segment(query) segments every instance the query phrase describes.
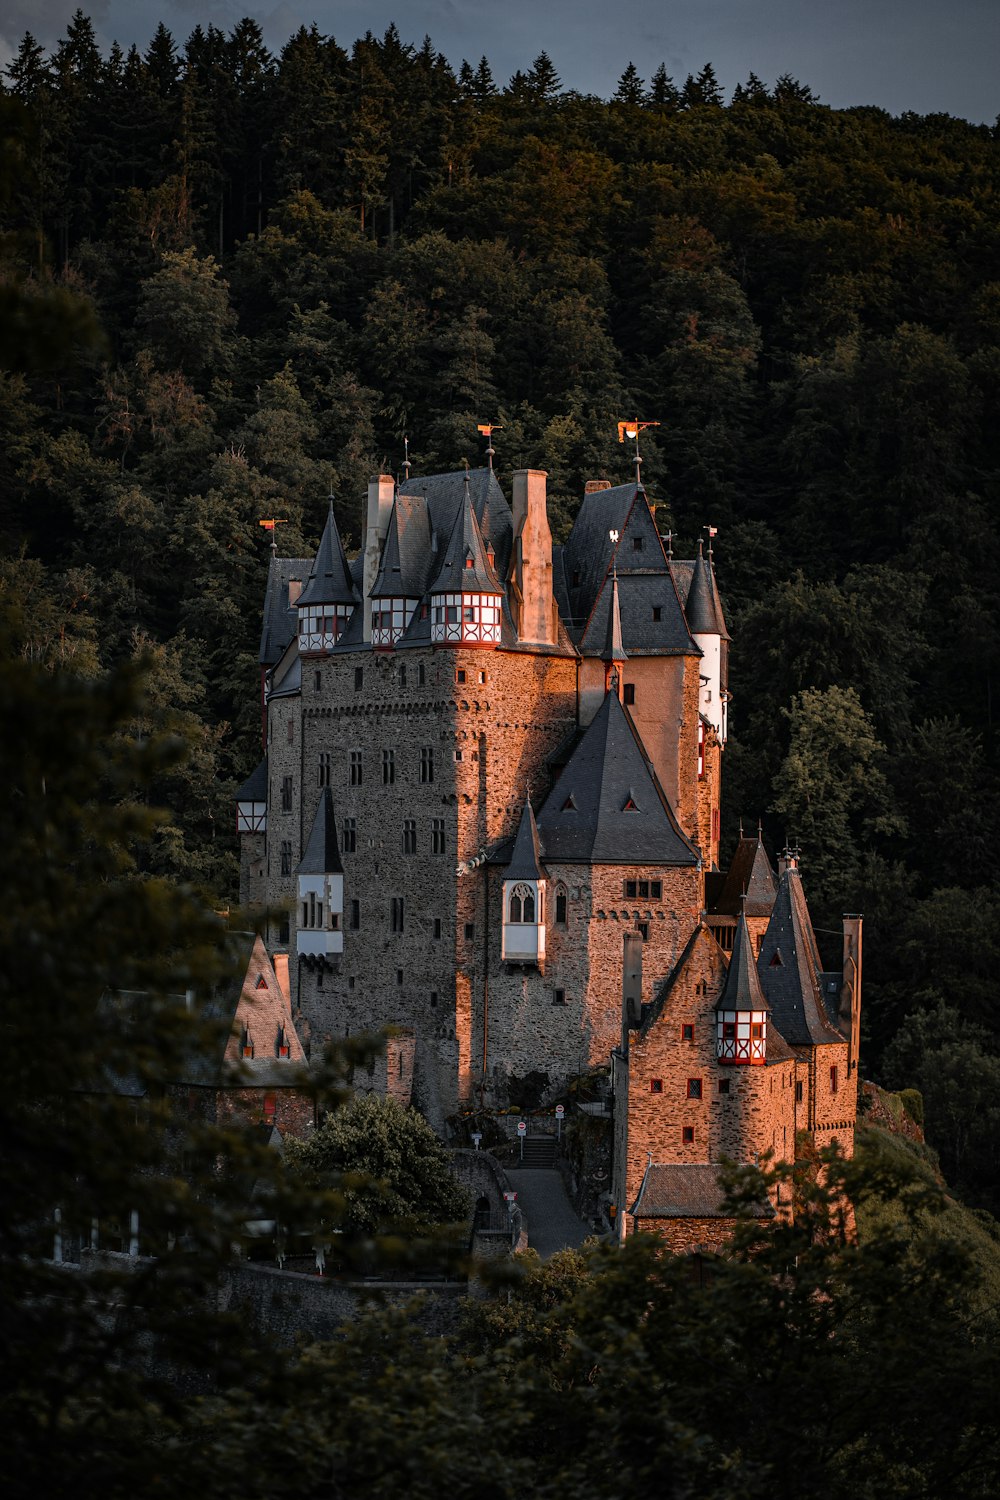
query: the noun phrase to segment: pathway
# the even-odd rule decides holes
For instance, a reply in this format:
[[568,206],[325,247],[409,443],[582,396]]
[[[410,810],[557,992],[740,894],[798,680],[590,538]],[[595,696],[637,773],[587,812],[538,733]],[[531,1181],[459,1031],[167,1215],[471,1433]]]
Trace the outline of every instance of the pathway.
[[545,1260],[559,1250],[580,1245],[593,1231],[592,1227],[579,1218],[570,1204],[561,1175],[556,1169],[512,1169],[507,1167],[506,1172],[527,1222],[529,1245]]

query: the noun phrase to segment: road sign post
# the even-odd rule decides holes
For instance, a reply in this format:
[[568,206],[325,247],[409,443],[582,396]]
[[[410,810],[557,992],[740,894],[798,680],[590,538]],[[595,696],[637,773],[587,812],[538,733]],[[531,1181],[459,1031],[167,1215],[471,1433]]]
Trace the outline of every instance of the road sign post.
[[561,1134],[562,1124],[565,1113],[565,1106],[558,1103],[555,1107],[555,1114],[557,1125],[557,1140],[561,1141]]
[[527,1123],[524,1119],[518,1121],[517,1130],[519,1141],[519,1159],[523,1163],[524,1145],[524,1141],[527,1130]]

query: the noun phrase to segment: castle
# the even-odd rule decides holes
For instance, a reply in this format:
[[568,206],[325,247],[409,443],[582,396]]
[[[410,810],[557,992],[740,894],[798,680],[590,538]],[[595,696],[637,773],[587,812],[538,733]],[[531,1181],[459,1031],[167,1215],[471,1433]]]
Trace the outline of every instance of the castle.
[[623,1206],[622,1232],[684,1201],[697,1220],[706,1197],[693,1175],[724,1153],[745,1161],[764,1151],[790,1156],[799,1130],[849,1149],[854,1122],[860,993],[860,918],[845,919],[843,974],[823,973],[794,855],[775,878],[758,839],[742,839],[728,873],[718,871],[722,755],[727,733],[729,639],[710,554],[680,562],[666,548],[642,483],[589,482],[567,543],[553,547],[546,511],[546,474],[530,469],[514,473],[510,506],[491,468],[401,480],[378,474],[368,484],[365,548],[347,561],[332,506],[315,560],[271,558],[260,654],[266,757],[238,794],[243,900],[266,909],[268,950],[288,954],[291,994],[300,1031],[314,1041],[395,1026],[383,1071],[439,1126],[461,1108],[500,1108],[532,1086],[542,1103],[583,1072],[613,1062],[616,1143],[614,1200]]

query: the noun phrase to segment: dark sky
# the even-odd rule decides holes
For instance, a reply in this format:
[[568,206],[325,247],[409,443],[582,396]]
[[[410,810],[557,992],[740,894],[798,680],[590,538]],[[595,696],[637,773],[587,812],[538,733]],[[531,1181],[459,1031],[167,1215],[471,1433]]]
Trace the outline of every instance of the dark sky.
[[[255,16],[274,50],[301,24],[315,23],[345,46],[369,29],[379,34],[394,20],[403,38],[418,44],[426,33],[454,65],[486,55],[500,84],[543,50],[549,52],[566,87],[608,96],[629,59],[647,79],[661,59],[678,82],[711,60],[727,93],[752,70],[769,83],[786,71],[808,84],[830,105],[878,104],[892,112],[944,112],[991,124],[1000,111],[1000,0],[617,0],[360,0],[279,0],[259,5],[242,0],[97,0],[81,7],[92,17],[101,42],[145,45],[161,18],[181,42],[198,22],[228,29],[243,15]],[[80,0],[0,0],[0,63],[6,62],[26,29],[47,45],[57,40]]]

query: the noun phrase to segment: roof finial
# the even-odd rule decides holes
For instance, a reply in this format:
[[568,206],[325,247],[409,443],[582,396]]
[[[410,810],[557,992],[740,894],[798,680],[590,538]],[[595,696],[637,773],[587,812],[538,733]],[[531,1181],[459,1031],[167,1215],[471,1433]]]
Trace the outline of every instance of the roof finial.
[[666,543],[666,553],[668,561],[673,560],[673,548],[674,534],[671,529],[662,538]]
[[660,426],[659,422],[631,420],[618,422],[619,443],[624,443],[626,437],[634,440],[635,446],[634,460],[636,472],[636,485],[638,489],[642,490],[641,470],[642,460],[639,449],[639,433],[646,428]]
[[492,444],[492,432],[503,429],[502,425],[498,424],[488,424],[477,424],[477,428],[478,432],[486,437],[487,441],[486,453],[488,464],[488,468],[492,473],[493,467],[493,459],[495,455],[495,450]]
[[708,535],[708,541],[707,554],[709,559],[712,559],[713,551],[712,540],[717,534],[718,528],[709,524],[701,528],[706,531]]
[[287,520],[280,518],[259,519],[259,525],[263,528],[270,531],[271,539],[270,549],[273,556],[277,557],[276,527],[281,524],[287,524]]
[[739,837],[741,841],[744,836],[744,831],[742,815],[739,818]]
[[409,483],[411,464],[409,457],[408,436],[405,432],[403,436],[404,448],[404,461],[403,465],[404,475],[404,483]]

